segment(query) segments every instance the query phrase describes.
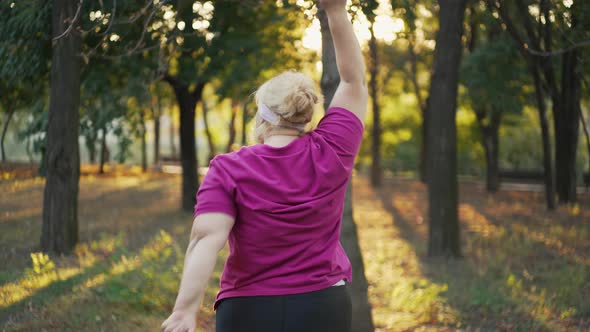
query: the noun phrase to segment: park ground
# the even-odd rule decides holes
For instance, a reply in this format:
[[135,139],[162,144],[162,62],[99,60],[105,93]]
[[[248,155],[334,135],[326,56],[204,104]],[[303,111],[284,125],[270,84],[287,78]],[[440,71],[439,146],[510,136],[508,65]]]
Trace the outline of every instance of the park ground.
[[[554,212],[547,212],[543,206],[543,193],[534,191],[503,190],[494,195],[486,194],[480,182],[462,180],[460,188],[460,213],[463,259],[446,261],[426,258],[426,191],[424,185],[409,179],[395,178],[387,179],[380,190],[373,190],[363,176],[354,176],[354,213],[369,286],[369,297],[376,331],[590,331],[590,193],[580,194],[578,205],[560,208]],[[84,165],[80,182],[79,227],[81,242],[71,255],[59,257],[38,253],[44,182],[25,167],[5,167],[0,172],[0,331],[157,331],[173,306],[190,228],[191,214],[179,211],[180,176],[157,173],[142,174],[137,168],[113,169],[103,176],[94,175],[96,169]],[[220,256],[199,316],[200,331],[214,331],[214,314],[212,307],[226,250]]]

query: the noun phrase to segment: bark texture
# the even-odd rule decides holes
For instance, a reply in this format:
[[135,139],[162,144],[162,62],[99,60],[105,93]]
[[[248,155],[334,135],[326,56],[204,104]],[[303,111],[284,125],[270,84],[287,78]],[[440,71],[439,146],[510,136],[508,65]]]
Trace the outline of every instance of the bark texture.
[[52,11],[52,34],[54,38],[63,34],[72,23],[75,27],[63,36],[53,41],[52,58],[50,103],[47,132],[46,169],[47,174],[44,193],[42,230],[40,242],[42,250],[62,253],[71,251],[77,242],[79,237],[77,212],[78,202],[78,188],[80,168],[78,139],[79,133],[80,75],[81,60],[79,56],[81,49],[81,39],[76,27],[78,22],[73,21],[77,7],[78,2],[70,0],[54,0]]
[[578,71],[578,53],[575,49],[564,54],[562,58],[561,98],[561,109],[554,111],[555,146],[556,188],[560,203],[574,203],[577,201],[576,185],[576,167],[577,151],[579,132],[579,115],[581,111],[581,87],[580,74]]
[[458,201],[457,178],[456,123],[455,118],[456,112],[459,71],[462,49],[461,41],[466,4],[466,0],[448,0],[440,3],[439,20],[439,30],[437,34],[434,58],[434,64],[429,94],[429,99],[428,148],[428,172],[429,223],[428,255],[433,256],[450,256],[457,257],[461,256],[457,205]]

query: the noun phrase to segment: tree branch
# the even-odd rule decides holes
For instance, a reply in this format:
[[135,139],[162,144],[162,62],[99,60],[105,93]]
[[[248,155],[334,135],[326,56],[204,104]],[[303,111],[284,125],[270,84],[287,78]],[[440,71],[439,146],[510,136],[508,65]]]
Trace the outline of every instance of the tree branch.
[[585,40],[583,41],[577,42],[569,46],[569,47],[553,51],[543,51],[526,48],[526,51],[533,55],[537,56],[546,57],[557,56],[574,50],[578,48],[586,47],[590,46],[590,40]]
[[488,7],[491,9],[494,8],[499,16],[499,21],[504,22],[503,30],[507,31],[512,37],[515,40],[520,53],[526,59],[530,58],[530,54],[527,52],[526,43],[513,22],[511,18],[504,7],[498,2],[494,0],[487,0]]
[[191,94],[193,98],[200,99],[203,90],[206,84],[205,82],[201,82],[199,83],[198,83],[194,90]]
[[76,12],[67,29],[61,34],[57,36],[52,39],[54,42],[64,37],[68,34],[70,33],[74,26],[80,15],[83,3],[83,0],[79,0],[78,6]]
[[540,44],[540,37],[536,35],[534,30],[530,19],[530,15],[528,11],[528,7],[524,4],[522,0],[515,0],[518,9],[520,13],[523,24],[526,32],[533,47],[537,49],[541,49]]

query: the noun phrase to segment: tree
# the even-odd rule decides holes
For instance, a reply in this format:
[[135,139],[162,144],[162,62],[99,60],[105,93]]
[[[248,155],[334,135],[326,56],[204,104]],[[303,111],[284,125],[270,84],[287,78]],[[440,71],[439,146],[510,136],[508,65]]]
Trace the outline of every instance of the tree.
[[148,167],[147,154],[147,128],[146,123],[148,115],[153,111],[153,95],[150,90],[150,84],[148,80],[142,79],[141,75],[133,75],[129,80],[127,84],[127,94],[129,97],[126,104],[126,112],[125,116],[129,123],[130,131],[135,137],[140,139],[141,146],[140,149],[142,172],[146,172]]
[[[350,260],[353,267],[353,277],[354,281],[351,288],[352,304],[352,332],[369,332],[374,330],[370,304],[368,302],[368,283],[364,271],[364,266],[363,259],[358,242],[357,229],[353,217],[352,194],[352,183],[348,183],[343,213],[341,233],[341,243]],[[318,17],[321,26],[322,42],[322,59],[323,69],[321,81],[321,87],[324,98],[324,108],[327,110],[338,86],[340,81],[333,42],[326,13],[322,10],[318,9]]]
[[247,126],[249,119],[250,121],[251,116],[249,113],[249,107],[247,102],[243,104],[242,111],[242,120],[241,141],[241,145],[243,146],[247,145]]
[[[51,21],[51,8],[49,2],[37,0],[26,0],[15,2],[4,1],[0,3],[0,41],[0,92],[0,110],[7,115],[0,131],[0,148],[2,152],[2,162],[7,159],[4,143],[5,137],[14,115],[18,112],[41,113],[42,108],[46,108],[45,100],[49,70],[48,61],[51,51],[51,45],[47,42],[50,38],[51,32],[47,27]],[[36,132],[44,130],[43,123],[36,117],[23,132]],[[35,146],[39,147],[45,144],[41,141]]]
[[382,181],[381,152],[381,147],[382,143],[381,132],[380,106],[379,99],[379,53],[378,44],[374,28],[376,16],[375,11],[378,6],[378,2],[374,0],[361,2],[363,12],[369,22],[370,39],[369,44],[369,93],[371,97],[372,105],[373,123],[371,133],[371,152],[372,158],[370,178],[372,186],[379,187]]
[[4,163],[7,161],[5,145],[5,140],[8,129],[14,114],[19,110],[41,106],[42,102],[35,101],[36,98],[43,95],[43,91],[46,85],[40,84],[36,85],[30,81],[28,82],[19,80],[11,82],[2,80],[0,83],[0,91],[2,91],[2,97],[0,100],[0,110],[4,113],[6,113],[6,118],[0,130],[0,139],[1,159]]
[[428,114],[428,98],[424,97],[423,92],[425,83],[421,83],[420,76],[420,68],[422,68],[422,72],[426,72],[425,68],[431,68],[430,64],[432,55],[428,48],[419,44],[417,36],[419,32],[426,40],[433,33],[426,28],[436,25],[426,17],[418,17],[417,10],[427,11],[435,5],[431,0],[406,0],[400,1],[392,0],[391,5],[394,13],[404,19],[405,27],[403,34],[399,34],[399,37],[404,37],[407,41],[407,57],[408,67],[405,71],[416,97],[417,105],[420,111],[422,121],[420,141],[418,171],[420,180],[425,183],[427,178],[427,170],[428,146],[427,131],[429,119]]
[[457,257],[461,256],[460,247],[458,212],[458,202],[456,146],[456,129],[455,116],[456,112],[459,71],[462,49],[461,43],[463,22],[466,4],[466,0],[448,0],[440,3],[439,20],[439,30],[437,34],[433,69],[429,94],[429,98],[428,149],[428,171],[429,227],[428,252],[429,256],[450,256]]
[[[498,190],[500,185],[499,170],[499,131],[502,118],[506,115],[519,113],[528,97],[525,91],[528,84],[524,64],[518,61],[518,52],[509,38],[500,30],[492,16],[487,11],[479,12],[479,3],[472,2],[469,6],[469,36],[467,46],[469,52],[462,64],[461,71],[462,80],[467,89],[467,94],[471,107],[475,113],[481,137],[481,143],[485,153],[486,165],[486,187],[489,192],[494,192]],[[479,25],[485,26],[485,30],[480,31]]]
[[[78,225],[77,214],[79,169],[80,165],[78,140],[79,124],[80,84],[80,73],[81,61],[79,55],[81,51],[81,39],[76,27],[79,23],[79,18],[76,14],[79,8],[76,2],[63,0],[54,0],[52,11],[52,24],[53,50],[51,72],[51,90],[47,136],[47,150],[46,154],[47,170],[47,176],[44,194],[43,217],[43,224],[41,238],[41,246],[43,250],[61,253],[70,251],[78,241]],[[74,28],[68,31],[70,25]]]
[[210,162],[213,159],[216,154],[216,150],[215,145],[211,131],[209,127],[208,115],[209,113],[209,105],[208,107],[207,101],[203,100],[201,103],[202,109],[202,116],[204,125],[205,133],[206,135],[209,148],[209,156],[208,158]]
[[163,105],[167,99],[166,94],[163,90],[163,87],[157,82],[153,82],[150,87],[151,99],[150,112],[151,110],[151,116],[154,122],[154,140],[153,144],[154,152],[154,164],[158,165],[160,161],[160,150],[161,128],[161,124],[160,119],[163,114]]
[[521,36],[508,13],[506,7],[502,6],[497,1],[488,0],[487,3],[490,10],[494,11],[499,18],[505,23],[505,29],[511,36],[516,43],[520,53],[527,63],[530,73],[533,78],[535,96],[542,134],[544,176],[546,203],[549,210],[555,209],[555,184],[553,174],[553,168],[551,160],[551,146],[549,129],[547,117],[545,95],[543,84],[541,80],[541,66],[540,59],[527,52],[521,43],[522,41]]
[[85,138],[86,146],[89,151],[91,161],[95,160],[97,149],[96,142],[99,141],[99,174],[104,174],[104,166],[110,157],[106,139],[109,134],[113,134],[118,140],[119,149],[115,159],[123,162],[129,153],[129,148],[132,136],[137,136],[141,138],[141,133],[145,133],[145,118],[147,113],[146,109],[150,107],[151,97],[148,89],[151,81],[148,69],[144,69],[144,61],[127,61],[127,59],[116,59],[112,60],[100,59],[94,59],[91,63],[85,66],[82,86],[81,121],[80,125],[82,134]]
[[231,114],[229,123],[228,128],[229,135],[228,136],[228,141],[226,149],[226,152],[231,152],[232,150],[232,146],[234,145],[236,137],[236,127],[235,123],[240,105],[238,101],[234,99],[231,103]]
[[261,1],[254,4],[248,3],[238,5],[225,1],[205,2],[204,4],[187,0],[179,0],[174,8],[176,12],[175,18],[171,21],[175,28],[166,35],[167,40],[172,41],[168,45],[168,57],[163,79],[170,84],[175,93],[180,112],[181,158],[183,171],[182,208],[191,211],[195,203],[195,194],[198,187],[196,152],[194,123],[195,107],[202,97],[202,92],[205,85],[224,73],[231,71],[238,73],[248,66],[248,59],[264,58],[270,60],[262,64],[267,67],[277,66],[289,61],[289,56],[297,53],[293,45],[294,41],[300,39],[302,31],[297,24],[300,15],[289,2]]
[[3,125],[2,124],[2,128],[0,136],[0,148],[2,151],[2,162],[6,162],[7,161],[5,148],[4,143],[8,126],[11,120],[13,115],[14,115],[15,109],[14,107],[10,105],[7,108],[6,114],[7,113],[6,119]]
[[[545,94],[549,94],[552,109],[555,145],[556,192],[561,203],[572,203],[576,201],[576,159],[579,130],[579,113],[581,109],[581,76],[579,60],[580,51],[577,39],[588,36],[590,4],[582,1],[562,2],[552,2],[545,0],[533,4],[520,0],[509,3],[497,0],[487,0],[490,9],[496,12],[504,27],[516,42],[520,52],[527,62],[535,83],[538,102],[542,118],[544,118]],[[555,62],[561,56],[561,70],[557,69]],[[551,154],[550,148],[544,142],[544,153]],[[546,174],[550,165],[545,161]],[[552,208],[553,203],[548,199],[548,207]],[[519,20],[512,20],[515,14]],[[544,119],[541,126],[546,126]],[[561,49],[555,50],[556,46]],[[549,130],[544,128],[544,132]]]

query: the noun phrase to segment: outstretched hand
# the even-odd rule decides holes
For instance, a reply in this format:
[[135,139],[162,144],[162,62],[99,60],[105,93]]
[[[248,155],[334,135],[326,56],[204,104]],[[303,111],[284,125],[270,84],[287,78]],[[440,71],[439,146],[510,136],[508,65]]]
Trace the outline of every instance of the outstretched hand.
[[196,332],[196,314],[178,311],[174,311],[169,318],[164,321],[161,327],[163,332]]
[[348,1],[346,0],[319,0],[319,4],[321,9],[323,9],[327,11],[334,9],[343,8],[345,8]]

